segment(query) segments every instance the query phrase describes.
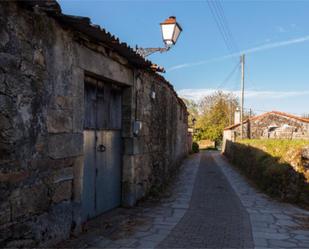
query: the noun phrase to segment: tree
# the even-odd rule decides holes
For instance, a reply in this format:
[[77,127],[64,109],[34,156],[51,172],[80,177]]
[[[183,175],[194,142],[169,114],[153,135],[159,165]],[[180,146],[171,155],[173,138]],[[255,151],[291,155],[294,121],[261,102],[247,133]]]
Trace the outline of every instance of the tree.
[[182,99],[186,105],[189,115],[188,118],[188,125],[189,127],[193,127],[194,126],[193,123],[193,119],[197,120],[198,118],[198,105],[195,101],[187,99],[182,98],[184,99]]
[[205,97],[200,101],[198,110],[200,114],[197,120],[196,131],[196,138],[199,140],[203,139],[207,139],[217,142],[215,143],[221,142],[224,128],[229,125],[234,123],[234,114],[236,109],[238,105],[238,101],[236,96],[230,93],[225,93],[221,91],[217,91],[217,92]]

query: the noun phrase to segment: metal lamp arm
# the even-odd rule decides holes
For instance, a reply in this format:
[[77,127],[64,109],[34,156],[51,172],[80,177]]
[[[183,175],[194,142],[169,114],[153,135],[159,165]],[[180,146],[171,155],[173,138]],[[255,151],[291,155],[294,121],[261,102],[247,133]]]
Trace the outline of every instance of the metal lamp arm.
[[158,52],[162,53],[168,51],[170,48],[170,46],[165,46],[167,47],[159,48],[138,48],[137,46],[136,51],[139,55],[140,55],[145,58],[146,57],[153,53]]

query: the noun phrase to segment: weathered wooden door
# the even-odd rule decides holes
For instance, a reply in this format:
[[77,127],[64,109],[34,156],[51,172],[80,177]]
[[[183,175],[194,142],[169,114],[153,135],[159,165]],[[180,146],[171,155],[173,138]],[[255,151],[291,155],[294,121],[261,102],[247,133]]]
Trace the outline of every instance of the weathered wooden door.
[[120,205],[121,197],[121,166],[122,150],[121,127],[121,89],[111,84],[107,84],[97,80],[87,78],[85,86],[85,108],[84,131],[84,167],[83,182],[82,205],[82,219],[85,221],[102,213]]

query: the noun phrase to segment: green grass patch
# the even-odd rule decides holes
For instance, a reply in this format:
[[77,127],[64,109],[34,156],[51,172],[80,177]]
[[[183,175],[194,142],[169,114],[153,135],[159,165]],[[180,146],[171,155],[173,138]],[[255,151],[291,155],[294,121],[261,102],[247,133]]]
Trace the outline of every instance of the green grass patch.
[[269,139],[265,140],[261,139],[243,139],[236,142],[251,146],[261,149],[269,154],[274,157],[283,157],[291,150],[295,151],[299,150],[300,152],[302,148],[309,145],[309,141],[307,140],[297,140],[277,139]]

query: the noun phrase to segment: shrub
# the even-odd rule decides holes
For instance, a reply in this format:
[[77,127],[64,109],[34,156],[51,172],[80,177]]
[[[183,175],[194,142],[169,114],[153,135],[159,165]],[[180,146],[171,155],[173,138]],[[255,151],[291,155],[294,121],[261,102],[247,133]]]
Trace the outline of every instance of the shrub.
[[194,142],[192,144],[192,152],[194,153],[198,153],[199,151],[199,147],[198,143]]
[[[236,143],[228,142],[228,150],[225,151],[225,154],[231,162],[243,172],[247,177],[251,179],[256,186],[264,192],[281,200],[299,204],[305,207],[309,208],[309,185],[303,173],[297,171],[287,162],[279,156],[274,156],[274,153],[268,153],[265,151],[268,145],[260,145],[264,142],[259,140],[259,149],[247,143]],[[271,146],[269,147],[274,151],[276,149]],[[269,143],[265,139],[264,144]],[[276,155],[280,154],[277,150]]]

